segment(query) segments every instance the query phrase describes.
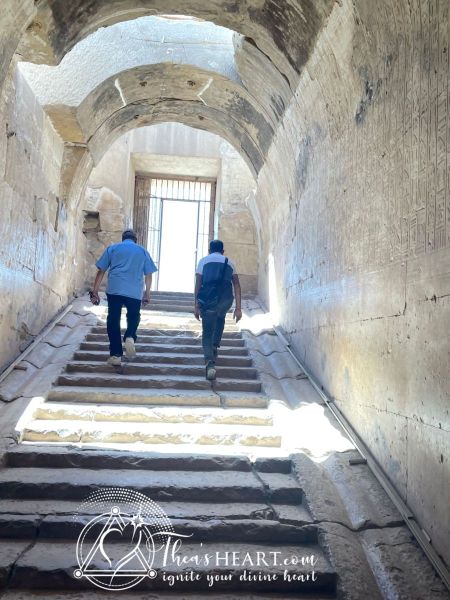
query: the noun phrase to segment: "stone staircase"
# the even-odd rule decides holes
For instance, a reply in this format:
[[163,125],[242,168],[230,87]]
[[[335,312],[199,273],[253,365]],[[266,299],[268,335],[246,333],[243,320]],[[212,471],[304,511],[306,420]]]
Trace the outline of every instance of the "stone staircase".
[[[106,327],[102,324],[93,327],[48,394],[45,402],[34,408],[29,421],[21,432],[21,442],[50,442],[88,444],[141,444],[147,446],[164,444],[281,447],[281,434],[275,430],[272,415],[267,411],[268,399],[262,392],[262,387],[241,333],[230,321],[226,327],[234,330],[224,333],[217,364],[217,378],[213,383],[206,380],[200,330],[196,322],[193,328],[142,326],[138,333],[137,356],[131,361],[122,363],[122,367],[112,367],[106,363],[109,354]],[[187,295],[180,300],[174,293],[170,297],[171,304],[164,304],[164,295],[157,295],[154,301],[175,310]],[[193,299],[186,300],[192,309]]]
[[[144,311],[137,346],[138,356],[118,369],[107,365],[108,350],[103,307],[98,309],[99,322],[89,327],[81,344],[45,395],[33,398],[16,427],[20,439],[6,447],[0,472],[0,600],[50,599],[87,600],[116,597],[131,600],[175,599],[180,600],[278,600],[287,598],[356,600],[401,597],[422,599],[422,589],[433,589],[430,600],[446,597],[420,551],[404,559],[396,549],[412,543],[400,517],[364,465],[350,466],[357,456],[353,450],[340,452],[324,468],[303,453],[291,453],[284,439],[285,421],[280,421],[272,399],[265,394],[245,338],[229,317],[218,361],[218,376],[215,382],[205,380],[199,324],[192,316],[192,296],[154,293],[151,311]],[[75,576],[79,567],[76,552],[82,530],[102,513],[97,496],[106,493],[112,507],[128,489],[157,503],[178,535],[187,535],[180,553],[190,561],[179,563],[174,559],[165,564],[159,553],[155,561],[156,577],[144,577],[129,591],[99,591],[87,578]],[[119,534],[107,547],[109,557],[125,555],[131,547]],[[290,384],[304,390],[305,379],[288,378]],[[105,560],[95,555],[93,562],[95,569],[105,569]],[[194,559],[207,555],[214,557],[209,564]],[[404,570],[410,577],[407,582],[397,576]],[[379,566],[379,547],[385,553]]]

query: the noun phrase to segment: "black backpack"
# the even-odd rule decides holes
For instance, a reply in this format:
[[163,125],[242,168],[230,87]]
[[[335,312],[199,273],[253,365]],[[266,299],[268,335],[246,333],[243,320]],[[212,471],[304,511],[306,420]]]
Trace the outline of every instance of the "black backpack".
[[225,258],[221,273],[220,279],[202,286],[197,296],[197,300],[200,307],[204,310],[212,310],[216,308],[220,301],[222,296],[224,285],[224,277],[229,258]]

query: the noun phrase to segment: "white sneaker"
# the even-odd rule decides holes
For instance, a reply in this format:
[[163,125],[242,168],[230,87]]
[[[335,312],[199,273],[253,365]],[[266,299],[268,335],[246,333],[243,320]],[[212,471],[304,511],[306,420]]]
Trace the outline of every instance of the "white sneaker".
[[125,340],[125,346],[126,354],[127,358],[131,359],[136,357],[136,353],[135,342],[133,338],[128,336]]
[[110,356],[107,361],[108,364],[114,366],[121,366],[121,357],[119,356]]

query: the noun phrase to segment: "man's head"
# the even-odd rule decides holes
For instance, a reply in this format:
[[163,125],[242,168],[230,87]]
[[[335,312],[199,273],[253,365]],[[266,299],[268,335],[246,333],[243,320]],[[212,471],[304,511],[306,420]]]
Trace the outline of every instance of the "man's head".
[[125,230],[122,235],[122,241],[129,240],[131,240],[135,242],[136,244],[137,240],[137,236],[135,232],[133,230],[129,229],[127,230]]
[[224,250],[224,246],[222,241],[220,240],[211,240],[209,244],[209,253],[215,253],[215,252],[223,254]]

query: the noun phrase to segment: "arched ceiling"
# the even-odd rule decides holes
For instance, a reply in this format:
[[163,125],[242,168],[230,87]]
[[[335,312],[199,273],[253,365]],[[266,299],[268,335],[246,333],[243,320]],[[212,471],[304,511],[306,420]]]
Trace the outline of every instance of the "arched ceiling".
[[115,137],[115,131],[133,128],[136,121],[144,118],[147,125],[155,114],[172,113],[175,107],[179,111],[175,120],[190,125],[205,127],[204,119],[217,120],[217,127],[222,127],[226,133],[226,138],[235,146],[240,146],[240,135],[251,143],[248,156],[252,162],[253,170],[259,171],[261,161],[270,145],[274,130],[269,117],[245,89],[223,76],[188,65],[175,65],[166,63],[149,66],[140,67],[123,72],[106,80],[88,95],[77,109],[77,117],[95,161],[99,159],[110,142],[111,136]]
[[[278,125],[290,101],[302,70],[312,50],[317,36],[324,26],[336,0],[138,0],[38,0],[3,0],[8,17],[2,21],[15,30],[10,42],[11,49],[18,40],[17,52],[23,60],[40,64],[58,64],[73,47],[101,28],[147,16],[168,15],[184,15],[211,22],[236,32],[230,71],[215,66],[214,61],[175,56],[166,61],[156,55],[146,57],[146,63],[108,75],[74,102],[55,99],[44,107],[67,145],[76,145],[89,153],[86,164],[97,163],[108,147],[117,137],[135,127],[166,121],[175,121],[215,133],[226,139],[240,152],[256,176],[262,167]],[[67,154],[78,158],[78,152],[68,149]],[[14,17],[14,5],[21,8]],[[4,34],[0,21],[0,36]]]
[[292,83],[306,61],[319,31],[332,10],[335,0],[207,0],[112,0],[36,0],[36,13],[18,50],[25,60],[50,64],[59,62],[65,54],[81,40],[101,27],[144,16],[154,16],[159,14],[187,15],[200,18],[235,31],[248,38],[276,67]]

